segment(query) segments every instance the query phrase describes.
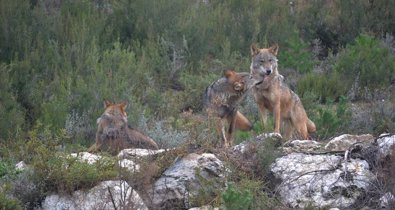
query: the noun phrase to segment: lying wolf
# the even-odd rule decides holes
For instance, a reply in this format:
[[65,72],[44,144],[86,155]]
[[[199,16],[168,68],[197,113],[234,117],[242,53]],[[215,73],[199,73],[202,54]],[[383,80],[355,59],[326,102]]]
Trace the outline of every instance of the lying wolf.
[[[229,147],[233,144],[232,140],[234,131],[236,128],[244,131],[248,131],[252,129],[252,124],[245,116],[238,111],[238,106],[251,86],[248,73],[237,73],[232,70],[226,70],[223,77],[214,82],[206,88],[204,95],[203,103],[209,117],[215,119],[216,127],[217,132],[221,135],[222,140],[225,147]],[[228,128],[225,132],[225,123],[228,122]]]
[[255,44],[251,44],[251,52],[252,60],[250,68],[251,77],[256,82],[253,88],[253,93],[259,108],[264,127],[266,124],[268,111],[273,112],[275,121],[274,132],[280,133],[280,128],[281,120],[285,128],[285,138],[288,139],[293,135],[299,138],[308,139],[309,137],[309,133],[315,132],[316,130],[315,124],[308,118],[304,108],[300,99],[283,81],[283,76],[278,73],[278,64],[277,55],[279,47],[276,44],[269,48],[263,48],[259,49]]
[[158,149],[158,146],[155,141],[133,128],[128,125],[127,116],[125,110],[127,106],[127,102],[123,102],[116,104],[110,102],[104,99],[105,111],[97,121],[98,128],[96,134],[96,143],[88,151],[108,151],[114,154],[125,148],[135,148],[154,149]]

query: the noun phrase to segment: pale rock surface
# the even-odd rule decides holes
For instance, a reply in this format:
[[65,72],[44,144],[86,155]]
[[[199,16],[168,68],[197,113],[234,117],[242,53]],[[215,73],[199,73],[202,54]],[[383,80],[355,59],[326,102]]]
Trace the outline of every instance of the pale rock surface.
[[71,157],[77,158],[78,160],[83,161],[89,164],[93,164],[95,163],[102,158],[101,156],[89,153],[90,152],[82,152],[78,153],[73,153],[72,152]]
[[380,198],[380,206],[382,209],[386,209],[388,208],[390,203],[395,201],[395,196],[391,193],[389,192],[385,194]]
[[334,138],[325,145],[325,150],[330,151],[344,151],[348,150],[351,146],[357,143],[360,144],[364,145],[368,145],[374,142],[374,137],[370,134],[356,135],[344,134]]
[[203,153],[205,154],[199,154],[191,153],[181,159],[177,160],[173,165],[166,170],[158,180],[154,183],[153,188],[150,193],[150,196],[155,209],[175,209],[179,208],[181,209],[194,207],[191,201],[193,197],[197,195],[198,191],[204,189],[204,182],[209,182],[210,186],[205,187],[214,187],[215,189],[224,187],[225,177],[225,168],[222,162],[213,154]]
[[294,208],[303,208],[311,203],[316,207],[329,207],[346,208],[354,203],[358,197],[368,190],[369,184],[374,180],[374,176],[369,170],[369,166],[365,160],[353,159],[346,161],[341,156],[329,155],[311,155],[299,153],[292,153],[277,159],[272,165],[271,170],[275,177],[281,180],[281,184],[277,185],[277,190],[284,202]]
[[125,149],[119,152],[118,154],[118,158],[120,159],[124,159],[134,157],[144,157],[153,155],[165,152],[167,150],[163,149],[155,150],[136,148],[128,148],[130,149]]
[[91,189],[87,191],[81,191],[83,190],[76,191],[71,195],[64,195],[54,194],[46,197],[42,204],[42,210],[90,210],[94,209],[109,210],[115,209],[114,206],[115,203],[116,209],[137,209],[144,210],[148,209],[139,196],[126,182],[122,181],[105,181]]
[[219,208],[215,207],[215,208],[211,206],[206,206],[208,205],[204,206],[191,208],[188,210],[219,210]]
[[287,153],[287,154],[295,152],[312,152],[321,150],[323,147],[324,146],[320,143],[316,141],[310,140],[295,140],[287,142],[286,142],[283,147],[283,152]]
[[392,154],[391,146],[395,145],[395,135],[383,134],[378,138],[377,142],[379,149],[379,155],[382,157],[384,157],[388,155]]
[[26,163],[23,161],[18,162],[15,166],[15,169],[19,171],[24,171],[27,167]]

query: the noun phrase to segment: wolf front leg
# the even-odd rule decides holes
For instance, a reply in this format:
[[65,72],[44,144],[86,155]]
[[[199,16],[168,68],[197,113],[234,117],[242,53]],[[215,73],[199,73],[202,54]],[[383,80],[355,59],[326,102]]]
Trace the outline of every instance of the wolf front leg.
[[268,111],[265,107],[264,104],[258,104],[260,114],[261,118],[262,127],[265,129],[267,127],[267,123]]
[[228,148],[229,146],[233,146],[233,134],[235,131],[236,126],[236,122],[237,118],[236,117],[238,112],[233,112],[229,117],[228,115],[227,119],[229,126],[227,134],[227,138],[225,142],[225,148]]
[[228,140],[227,133],[225,127],[224,119],[218,117],[218,118],[215,119],[215,125],[216,123],[215,127],[217,131],[217,132],[220,136],[222,142],[220,143],[222,144],[226,147]]
[[281,118],[281,106],[280,101],[277,101],[274,106],[273,110],[275,123],[274,132],[278,134],[279,134],[280,138],[281,136],[280,132]]

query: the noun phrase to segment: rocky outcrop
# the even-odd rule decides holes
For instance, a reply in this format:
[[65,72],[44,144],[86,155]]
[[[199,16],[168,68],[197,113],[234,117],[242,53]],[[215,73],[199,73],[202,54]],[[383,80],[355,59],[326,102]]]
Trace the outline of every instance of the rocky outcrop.
[[[366,198],[372,199],[376,208],[387,208],[394,203],[394,196],[388,191],[372,192],[372,189],[378,189],[377,180],[388,179],[393,179],[391,170],[379,171],[379,167],[394,168],[395,136],[387,134],[375,139],[370,135],[342,135],[333,139],[327,143],[308,140],[299,140],[289,141],[280,146],[281,139],[273,134],[263,134],[250,141],[246,141],[225,152],[227,160],[232,162],[237,169],[256,174],[265,173],[269,170],[273,178],[270,182],[271,189],[277,194],[284,205],[294,209],[301,209],[307,206],[318,208],[336,208],[340,209],[361,208],[372,206]],[[196,199],[203,193],[213,197],[219,195],[214,193],[210,194],[210,190],[224,189],[226,185],[226,173],[230,172],[225,168],[223,163],[214,154],[206,153],[200,154],[192,153],[185,155],[179,157],[163,172],[159,178],[155,178],[139,197],[139,189],[130,189],[137,183],[127,183],[123,181],[106,181],[89,190],[81,191],[76,191],[70,195],[49,195],[42,203],[43,209],[114,209],[114,206],[120,207],[131,206],[138,209],[186,209],[200,206],[205,203],[196,203]],[[155,161],[155,157],[171,157],[168,150],[127,149],[122,151],[115,158],[120,167],[126,169],[127,173],[138,173],[144,175],[144,167],[139,165],[141,160]],[[101,156],[88,153],[71,154],[81,161],[93,164],[97,161],[101,160]],[[266,169],[258,169],[263,154],[270,153],[278,158]],[[211,207],[202,206],[196,209],[206,209]],[[271,145],[271,152],[266,149],[267,145]],[[279,147],[273,151],[273,145]],[[131,199],[124,199],[125,195]],[[361,205],[361,201],[366,202]]]
[[[351,208],[359,205],[362,207],[371,205],[365,198],[381,193],[371,189],[377,189],[378,172],[377,166],[383,157],[386,157],[394,151],[395,137],[389,135],[380,137],[377,141],[370,135],[350,135],[346,134],[334,138],[326,144],[319,142],[298,140],[286,143],[282,149],[287,154],[275,160],[271,167],[271,172],[279,181],[275,188],[284,203],[293,208],[303,208],[309,205],[319,208]],[[387,197],[392,198],[388,196],[381,199],[383,205],[389,203]]]
[[356,144],[365,145],[365,146],[369,145],[374,142],[374,138],[371,134],[357,135],[344,134],[342,135],[334,138],[325,145],[325,150],[330,151],[345,151],[349,149],[352,145]]
[[378,138],[377,142],[379,150],[379,154],[381,157],[385,157],[392,154],[394,151],[395,153],[395,135],[385,134],[383,134]]
[[334,155],[311,155],[299,153],[292,153],[276,160],[271,169],[275,177],[282,180],[281,184],[277,186],[277,190],[284,201],[293,208],[303,208],[313,203],[315,207],[332,207],[345,208],[351,206],[357,199],[365,194],[369,189],[369,184],[374,180],[374,174],[369,171],[369,166],[366,161],[357,159],[345,160],[343,157]]
[[226,170],[222,163],[215,155],[206,153],[199,155],[200,154],[191,153],[176,162],[164,172],[160,178],[154,183],[152,191],[150,193],[154,209],[181,209],[194,207],[192,200],[203,188],[205,182],[210,182],[212,187],[216,189],[224,187]]
[[106,181],[102,182],[93,188],[88,191],[81,191],[83,190],[76,191],[71,195],[64,195],[54,194],[46,197],[42,204],[42,210],[62,210],[66,209],[71,210],[82,210],[101,209],[105,210],[120,209],[139,209],[143,210],[147,208],[138,194],[124,181],[117,180],[119,181]]

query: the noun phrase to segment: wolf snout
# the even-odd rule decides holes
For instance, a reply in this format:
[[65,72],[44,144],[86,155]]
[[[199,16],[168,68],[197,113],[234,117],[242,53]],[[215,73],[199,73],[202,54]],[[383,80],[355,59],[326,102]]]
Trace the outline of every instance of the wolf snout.
[[270,75],[272,72],[272,70],[270,69],[266,69],[266,75]]

